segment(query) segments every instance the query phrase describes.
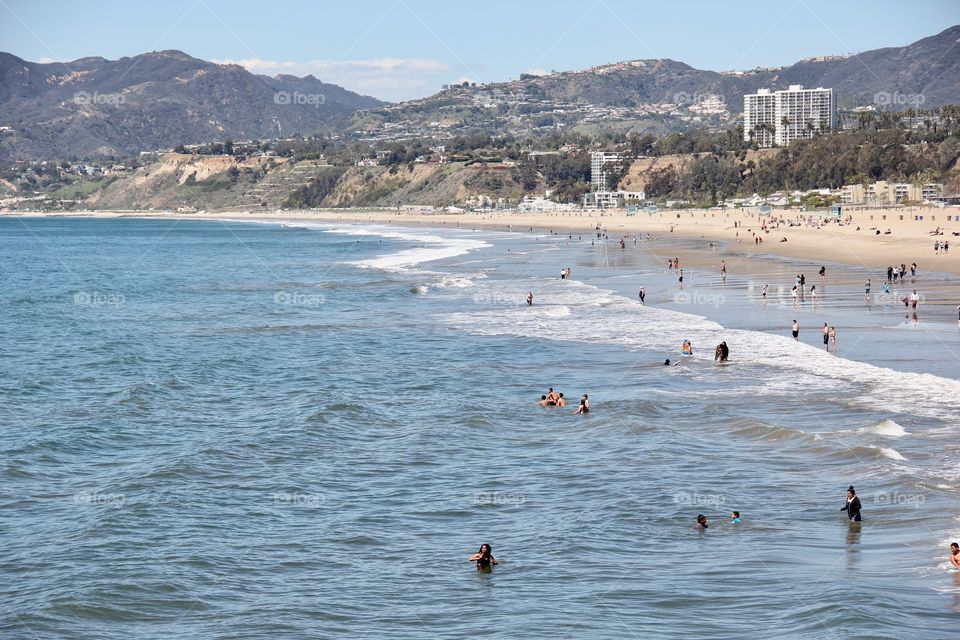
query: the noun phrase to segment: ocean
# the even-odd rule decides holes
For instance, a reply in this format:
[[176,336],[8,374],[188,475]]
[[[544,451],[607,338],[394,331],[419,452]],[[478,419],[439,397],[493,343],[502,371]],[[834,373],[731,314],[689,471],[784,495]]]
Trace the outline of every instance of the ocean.
[[[434,229],[304,222],[0,217],[0,338],[2,441],[0,636],[7,638],[460,638],[465,637],[954,638],[960,622],[960,573],[949,570],[948,543],[960,540],[960,337],[956,278],[921,270],[916,281],[880,296],[882,273],[830,264],[822,283],[814,265],[784,259],[731,257],[721,245],[713,249],[729,269],[725,282],[714,267],[686,267],[682,290],[666,257],[711,256],[703,242],[660,237],[620,245],[612,238],[450,228]],[[819,288],[819,302],[793,303],[789,293],[797,272]],[[852,483],[863,504],[863,523],[850,524],[840,508]],[[500,565],[480,573],[466,559],[489,543]],[[822,348],[821,323],[837,326],[837,355]],[[570,400],[566,408],[538,406],[550,386]],[[899,301],[913,287],[924,293],[916,318]],[[712,349],[722,340],[731,347],[730,364],[715,366]],[[591,414],[573,415],[581,395],[590,394]],[[694,344],[693,358],[679,358],[685,338]],[[799,343],[789,335],[794,318],[802,325]],[[707,515],[709,529],[695,530],[696,515]],[[744,522],[728,524],[733,509]]]

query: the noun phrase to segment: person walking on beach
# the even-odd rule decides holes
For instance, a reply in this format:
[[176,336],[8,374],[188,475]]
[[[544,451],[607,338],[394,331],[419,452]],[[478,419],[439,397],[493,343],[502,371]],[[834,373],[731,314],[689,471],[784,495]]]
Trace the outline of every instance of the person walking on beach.
[[893,281],[892,280],[893,268],[892,266],[888,266],[887,271],[887,282]]
[[532,293],[533,292],[528,292],[528,294],[526,300],[528,306],[532,306],[534,297]]
[[812,285],[810,293],[811,293],[812,303],[815,307],[817,302],[817,297],[816,286]]
[[799,333],[800,327],[798,321],[794,318],[792,325],[792,335],[797,342],[799,339]]
[[837,345],[836,340],[836,331],[835,326],[831,326],[829,332],[830,343],[831,351],[836,355],[836,349]]
[[919,296],[916,290],[914,290],[912,294],[910,296],[910,301],[912,309],[916,309],[919,300]]
[[825,266],[821,266],[819,272],[820,280],[823,281],[825,280],[825,273],[826,271]]
[[683,284],[684,275],[683,273],[683,269],[679,269],[679,277],[678,281],[681,288],[682,288]]
[[822,334],[823,342],[825,350],[829,350],[829,328],[827,323],[825,322],[821,330]]
[[847,499],[845,504],[841,507],[840,511],[846,511],[850,521],[861,522],[861,504],[859,499],[856,495],[853,485],[850,485],[847,491]]
[[492,549],[489,544],[483,543],[478,552],[469,557],[468,562],[476,562],[476,568],[479,570],[490,569],[492,565],[496,565],[499,563],[492,554]]
[[639,291],[639,292],[638,296],[641,302],[641,304],[645,306],[645,288],[641,287]]

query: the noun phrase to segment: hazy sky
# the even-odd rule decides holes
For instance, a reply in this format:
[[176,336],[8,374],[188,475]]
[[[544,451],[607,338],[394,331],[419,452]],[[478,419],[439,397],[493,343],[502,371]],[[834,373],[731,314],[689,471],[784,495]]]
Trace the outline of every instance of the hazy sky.
[[0,0],[0,49],[32,61],[67,61],[91,55],[113,59],[153,50],[177,49],[206,60],[239,62],[256,73],[312,75],[359,92],[393,101],[433,94],[443,84],[467,79],[484,82],[515,78],[521,73],[584,68],[604,63],[641,58],[673,58],[699,68],[721,70],[788,64],[812,55],[849,53],[890,46],[902,46],[960,23],[960,0],[849,0],[685,1],[593,0],[568,1],[478,0],[472,2],[413,0],[310,2],[275,0],[264,2],[213,0],[103,1]]

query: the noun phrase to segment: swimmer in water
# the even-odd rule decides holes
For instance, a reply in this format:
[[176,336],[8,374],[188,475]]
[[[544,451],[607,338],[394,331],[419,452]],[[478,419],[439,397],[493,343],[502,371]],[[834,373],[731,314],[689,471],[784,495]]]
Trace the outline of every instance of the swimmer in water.
[[731,517],[730,524],[738,524],[742,522],[739,511],[733,511]]
[[708,528],[708,525],[706,516],[700,513],[697,517],[697,521],[696,528],[699,530],[704,530]]
[[540,400],[539,403],[540,406],[548,406],[549,404],[548,400],[546,395],[542,395]]
[[526,300],[528,306],[532,306],[534,297],[532,293],[533,292],[528,292],[528,294]]
[[689,340],[685,340],[682,344],[682,354],[686,356],[693,356],[692,345]]
[[497,566],[498,562],[492,554],[492,549],[489,544],[483,543],[478,552],[470,556],[468,560],[470,562],[476,562],[476,567],[478,570],[491,568],[492,564]]
[[556,406],[558,402],[560,397],[558,393],[557,394],[552,387],[548,389],[547,399],[548,405],[552,406]]
[[564,395],[562,392],[558,394],[557,406],[564,407],[568,404],[567,403],[564,397]]
[[589,413],[590,409],[590,405],[588,395],[584,394],[579,404],[578,409],[573,414],[585,414]]
[[841,507],[840,511],[846,511],[850,521],[861,522],[861,504],[859,499],[856,495],[854,487],[850,485],[847,491],[847,500],[845,505]]
[[668,358],[666,359],[665,360],[663,364],[666,366],[669,366],[671,363],[670,359]]
[[951,552],[950,561],[952,566],[956,569],[960,569],[960,546],[957,542],[953,542],[950,546]]
[[716,347],[715,352],[715,362],[727,362],[729,355],[729,349],[724,340]]

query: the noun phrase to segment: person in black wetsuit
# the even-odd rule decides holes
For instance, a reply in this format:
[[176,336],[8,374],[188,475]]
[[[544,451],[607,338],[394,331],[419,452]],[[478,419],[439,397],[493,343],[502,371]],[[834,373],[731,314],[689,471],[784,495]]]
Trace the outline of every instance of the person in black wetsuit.
[[854,487],[850,485],[847,491],[847,500],[845,505],[839,510],[846,511],[850,521],[861,522],[861,503],[856,494]]
[[490,569],[492,565],[497,565],[498,563],[494,556],[492,554],[492,549],[489,544],[483,543],[478,552],[470,557],[468,561],[472,562],[476,562],[476,568],[479,570],[486,569]]

